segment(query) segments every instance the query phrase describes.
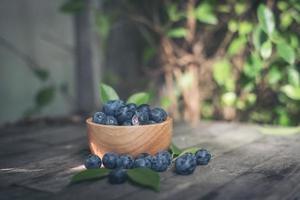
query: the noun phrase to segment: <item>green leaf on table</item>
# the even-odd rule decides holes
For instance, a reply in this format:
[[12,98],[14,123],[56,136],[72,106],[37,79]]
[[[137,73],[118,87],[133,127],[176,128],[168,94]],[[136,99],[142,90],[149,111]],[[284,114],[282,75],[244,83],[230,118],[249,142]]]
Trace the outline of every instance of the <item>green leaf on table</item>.
[[218,19],[214,13],[213,12],[212,5],[208,3],[204,2],[205,3],[201,3],[195,10],[195,15],[197,20],[201,22],[213,25],[216,25],[218,23]]
[[276,45],[276,49],[279,56],[283,58],[284,60],[290,64],[293,64],[295,61],[295,53],[292,47],[290,47],[287,43],[281,42]]
[[160,183],[160,177],[159,173],[147,168],[136,168],[134,169],[129,169],[127,172],[129,178],[133,183],[146,187],[150,188],[156,191],[159,191]]
[[257,13],[259,23],[264,31],[269,35],[271,35],[275,29],[275,23],[274,16],[271,10],[263,4],[260,4],[258,8]]
[[181,149],[177,147],[174,143],[171,143],[170,148],[172,155],[175,156],[179,155],[182,151]]
[[260,51],[260,55],[265,59],[269,58],[271,56],[272,52],[272,44],[270,40],[268,40],[262,44]]
[[291,85],[286,85],[282,87],[281,90],[285,95],[294,100],[300,100],[300,87],[294,87]]
[[119,98],[119,97],[115,90],[110,86],[103,83],[101,83],[100,86],[100,99],[103,104],[110,100],[118,100]]
[[74,175],[71,180],[71,183],[75,183],[84,181],[91,180],[101,179],[107,176],[111,170],[106,168],[100,168],[98,169],[88,169],[80,172]]
[[190,153],[194,154],[200,149],[202,148],[199,147],[189,147],[191,148],[187,148],[182,151],[178,156],[179,157],[185,154],[186,153]]
[[173,38],[182,38],[186,36],[187,34],[187,30],[185,28],[181,27],[177,28],[175,28],[168,31],[167,33],[168,37]]
[[132,95],[128,98],[127,103],[134,103],[138,105],[145,104],[149,102],[150,98],[150,94],[145,92],[139,92],[141,93],[136,93]]
[[47,105],[54,99],[55,95],[55,87],[53,86],[46,86],[48,87],[41,88],[37,93],[35,97],[35,101],[37,106],[42,107]]

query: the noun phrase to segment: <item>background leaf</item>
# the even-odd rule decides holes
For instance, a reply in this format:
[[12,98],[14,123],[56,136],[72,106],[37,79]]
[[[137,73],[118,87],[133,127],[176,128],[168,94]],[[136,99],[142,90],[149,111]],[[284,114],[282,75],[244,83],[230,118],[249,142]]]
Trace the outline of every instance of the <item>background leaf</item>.
[[60,9],[61,11],[66,13],[73,14],[79,12],[84,8],[85,4],[84,0],[69,0],[67,1],[62,5]]
[[37,106],[42,107],[47,105],[54,99],[55,93],[55,87],[53,86],[47,86],[49,87],[45,87],[39,90],[36,95],[35,100]]
[[286,85],[282,87],[281,90],[282,92],[290,98],[294,100],[300,100],[300,87],[294,87],[291,85]]
[[295,53],[292,47],[290,47],[287,43],[281,42],[282,43],[278,43],[276,46],[277,53],[278,53],[280,57],[281,57],[287,62],[290,64],[293,64],[295,61]]
[[159,191],[160,183],[160,177],[159,173],[147,168],[136,168],[134,169],[130,169],[127,171],[129,179],[133,182],[139,185],[150,188],[154,190]]
[[110,86],[102,83],[101,85],[100,83],[100,99],[103,104],[110,100],[115,100],[119,99],[119,97],[115,90]]
[[270,40],[268,40],[262,44],[260,51],[261,56],[265,59],[269,58],[271,56],[272,50],[272,44]]
[[90,169],[82,171],[74,175],[71,180],[71,183],[75,183],[83,181],[99,179],[103,178],[107,176],[111,170],[106,168],[100,168],[98,169]]
[[150,98],[150,94],[145,92],[139,92],[141,93],[136,93],[132,95],[128,98],[127,103],[134,103],[138,105],[145,104],[149,102]]
[[269,8],[262,4],[260,4],[258,8],[258,12],[257,14],[258,16],[258,20],[263,30],[269,35],[271,35],[273,32],[275,28],[275,22],[274,17],[272,12]]
[[49,72],[47,70],[39,68],[34,68],[33,71],[36,76],[42,81],[46,81],[49,77]]
[[216,16],[213,12],[212,7],[209,3],[203,2],[205,3],[200,4],[195,10],[195,15],[197,20],[204,23],[215,25],[218,23],[218,20]]
[[167,35],[169,36],[167,37],[176,38],[182,38],[186,36],[187,32],[187,30],[185,28],[181,27],[177,28],[175,28],[168,31]]

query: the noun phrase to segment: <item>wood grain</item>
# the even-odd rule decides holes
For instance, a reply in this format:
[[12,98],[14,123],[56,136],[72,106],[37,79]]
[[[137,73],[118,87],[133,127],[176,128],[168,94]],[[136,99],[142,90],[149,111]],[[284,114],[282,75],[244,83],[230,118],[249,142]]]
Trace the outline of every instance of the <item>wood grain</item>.
[[87,121],[88,132],[87,130],[89,144],[91,151],[95,154],[101,157],[107,152],[113,152],[121,154],[129,154],[133,156],[136,156],[141,153],[148,153],[153,155],[159,151],[163,150],[167,150],[171,142],[173,127],[172,119],[170,117],[165,121],[161,123],[149,125],[135,126],[111,126],[96,124],[92,122],[90,117]]

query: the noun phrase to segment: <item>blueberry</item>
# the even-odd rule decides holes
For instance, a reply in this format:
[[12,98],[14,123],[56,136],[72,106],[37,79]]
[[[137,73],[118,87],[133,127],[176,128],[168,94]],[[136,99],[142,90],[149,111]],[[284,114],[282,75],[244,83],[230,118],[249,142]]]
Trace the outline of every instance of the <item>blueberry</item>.
[[131,122],[131,124],[135,126],[135,125],[139,125],[140,123],[137,115],[133,115]]
[[131,126],[132,124],[133,123],[129,120],[130,121],[126,121],[122,123],[122,126]]
[[104,166],[109,169],[113,169],[117,167],[117,165],[118,155],[114,153],[110,152],[108,153],[106,153],[103,157],[102,159],[103,163]]
[[106,117],[105,113],[101,112],[96,112],[93,117],[93,122],[96,123],[101,124],[105,124],[106,122]]
[[161,151],[157,153],[156,156],[158,157],[162,157],[162,159],[165,159],[168,165],[170,165],[172,160],[172,158],[171,154],[167,151]]
[[152,170],[159,172],[162,172],[167,170],[168,166],[168,161],[163,157],[161,156],[157,157],[159,156],[154,156],[152,157],[151,166]]
[[146,123],[149,124],[156,124],[158,122],[152,121],[154,120],[150,120]]
[[135,111],[130,109],[128,105],[120,107],[116,112],[115,115],[117,119],[119,124],[123,124],[125,121],[129,121],[133,118],[132,117],[135,113]]
[[89,155],[84,164],[86,168],[87,169],[91,169],[100,168],[102,163],[101,158],[100,158],[96,155]]
[[151,161],[149,159],[143,158],[137,158],[134,162],[134,168],[144,167],[147,168],[151,168]]
[[106,125],[118,125],[118,122],[116,118],[112,116],[107,116],[106,119]]
[[188,175],[192,173],[195,169],[197,165],[196,158],[193,154],[189,153],[187,153],[177,158],[175,162],[175,172],[182,175]]
[[121,155],[117,160],[117,167],[120,168],[130,169],[134,167],[133,166],[134,162],[132,157],[128,155]]
[[125,103],[121,100],[111,100],[109,101],[103,105],[102,111],[107,115],[114,116],[115,116],[115,113],[120,107],[125,105]]
[[135,113],[136,118],[138,119],[138,123],[144,125],[142,124],[147,124],[147,123],[149,120],[149,113],[144,111],[139,110],[138,109]]
[[155,108],[151,110],[150,113],[150,120],[152,120],[158,123],[165,121],[167,117],[167,113],[161,108]]
[[138,110],[142,112],[150,113],[150,106],[147,104],[142,104],[138,106],[137,109]]
[[125,169],[117,168],[119,169],[112,170],[109,174],[108,179],[111,184],[119,184],[124,183],[127,179],[127,171]]
[[205,149],[201,149],[199,150],[195,153],[197,164],[198,165],[207,165],[211,158],[211,154],[206,150]]
[[133,103],[128,103],[130,104],[126,104],[126,105],[129,109],[130,110],[135,112],[137,108],[137,105]]
[[139,154],[136,158],[136,159],[141,158],[149,158],[151,161],[152,157],[151,159],[152,156],[148,153],[143,153]]

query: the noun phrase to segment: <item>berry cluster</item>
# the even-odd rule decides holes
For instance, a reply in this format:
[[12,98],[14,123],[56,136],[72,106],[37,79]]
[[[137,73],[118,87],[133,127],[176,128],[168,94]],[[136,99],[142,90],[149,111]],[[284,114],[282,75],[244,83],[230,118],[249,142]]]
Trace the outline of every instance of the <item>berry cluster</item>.
[[[95,155],[90,155],[85,162],[85,167],[88,169],[92,169],[99,168],[103,165],[105,168],[112,169],[109,175],[109,182],[113,184],[119,184],[125,182],[127,179],[127,173],[126,169],[139,168],[143,168],[143,167],[151,169],[157,172],[161,172],[165,171],[170,167],[172,162],[172,158],[171,154],[167,151],[161,151],[153,156],[147,153],[143,153],[136,157],[135,159],[129,155],[119,155],[115,153],[110,152],[105,154],[102,159]],[[177,174],[183,175],[187,175],[193,173],[197,165],[207,165],[211,158],[211,154],[205,149],[200,149],[194,154],[190,153],[186,153],[176,158],[174,167]]]
[[121,125],[125,126],[136,125],[142,125],[159,123],[165,121],[167,117],[167,113],[161,108],[153,108],[152,110],[148,104],[144,104],[137,106],[136,104],[132,103],[125,104],[123,100],[112,100],[104,104],[101,112],[96,112],[93,117],[93,122],[100,124],[109,125]]

